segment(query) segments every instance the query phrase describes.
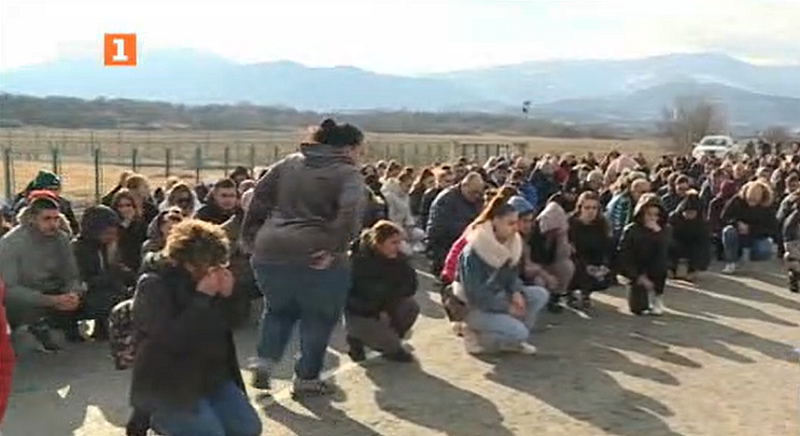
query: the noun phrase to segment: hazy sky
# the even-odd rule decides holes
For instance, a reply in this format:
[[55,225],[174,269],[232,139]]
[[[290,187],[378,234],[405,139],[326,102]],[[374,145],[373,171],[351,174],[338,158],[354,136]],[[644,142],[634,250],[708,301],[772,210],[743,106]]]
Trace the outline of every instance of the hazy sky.
[[101,56],[103,32],[137,32],[141,60],[146,61],[147,52],[167,47],[204,49],[239,62],[291,60],[314,66],[352,65],[381,72],[414,73],[449,70],[549,58],[625,58],[686,51],[720,51],[742,58],[763,62],[800,63],[800,0],[675,0],[659,1],[637,0],[436,0],[290,1],[192,0],[109,0],[92,2],[63,0],[0,0],[0,70],[66,57]]

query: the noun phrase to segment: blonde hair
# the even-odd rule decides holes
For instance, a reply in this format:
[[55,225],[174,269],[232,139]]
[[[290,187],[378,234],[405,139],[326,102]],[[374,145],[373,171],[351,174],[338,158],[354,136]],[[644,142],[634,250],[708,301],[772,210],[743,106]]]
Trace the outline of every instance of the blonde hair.
[[374,248],[394,236],[400,234],[404,234],[403,229],[394,223],[387,220],[380,220],[371,227],[363,231],[361,238],[370,248]]
[[761,197],[758,201],[758,204],[762,206],[771,206],[773,202],[774,196],[773,190],[768,184],[761,180],[756,180],[744,184],[740,190],[739,195],[743,200],[747,200],[749,196],[753,195],[753,189],[761,189]]

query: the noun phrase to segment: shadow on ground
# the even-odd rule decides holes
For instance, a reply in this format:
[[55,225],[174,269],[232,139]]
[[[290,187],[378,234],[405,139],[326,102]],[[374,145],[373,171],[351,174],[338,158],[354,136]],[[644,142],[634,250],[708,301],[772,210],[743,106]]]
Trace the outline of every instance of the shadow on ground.
[[504,426],[502,417],[496,405],[489,400],[428,373],[415,364],[395,365],[374,361],[366,365],[366,375],[376,387],[375,400],[380,409],[402,420],[451,436],[512,436],[515,434]]
[[[743,364],[754,364],[755,360],[732,349],[749,350],[778,361],[789,361],[793,355],[791,345],[764,338],[720,322],[723,317],[734,323],[738,320],[753,320],[782,327],[796,327],[797,324],[746,304],[748,300],[793,309],[799,308],[797,302],[766,291],[749,287],[734,279],[710,275],[701,285],[703,290],[678,289],[669,285],[666,299],[668,306],[676,312],[660,318],[629,316],[617,306],[597,302],[591,313],[593,319],[586,321],[576,319],[558,322],[563,325],[534,338],[543,355],[532,358],[512,355],[491,359],[495,366],[485,377],[505,386],[535,397],[572,417],[615,435],[626,436],[652,435],[679,436],[662,419],[674,415],[669,407],[655,399],[624,388],[608,374],[620,373],[675,387],[679,382],[670,372],[634,362],[624,356],[623,352],[649,356],[674,366],[692,370],[702,369],[702,364],[676,351],[676,347],[699,350],[720,358]],[[620,287],[609,291],[610,296],[624,302],[625,289]],[[544,321],[565,317],[548,315]]]
[[[486,378],[520,393],[534,397],[573,418],[618,436],[681,436],[664,421],[675,413],[659,400],[621,386],[611,374],[620,373],[668,387],[680,386],[675,370],[704,370],[703,364],[684,350],[695,350],[740,364],[756,364],[754,354],[785,362],[795,359],[791,345],[755,335],[744,326],[754,323],[768,324],[771,329],[784,329],[798,326],[786,311],[800,311],[800,303],[791,294],[749,286],[757,280],[778,282],[780,273],[762,270],[745,277],[723,277],[710,273],[694,290],[687,284],[668,287],[666,301],[673,312],[661,318],[633,317],[624,310],[625,288],[612,288],[605,297],[598,299],[587,321],[571,314],[545,315],[542,321],[557,327],[534,335],[533,342],[542,350],[539,357],[504,356],[488,359],[493,365]],[[30,354],[21,357],[14,379],[13,393],[2,431],[9,435],[69,436],[82,427],[89,414],[98,414],[119,428],[128,417],[127,395],[130,372],[114,370],[106,344],[89,343],[71,347],[57,355]],[[413,365],[389,365],[378,361],[366,364],[366,376],[376,386],[375,401],[381,409],[399,419],[451,436],[527,434],[524,429],[509,429],[495,403]],[[344,410],[324,401],[311,401],[304,405],[310,414],[297,413],[275,404],[264,409],[267,416],[302,435],[338,436],[343,435],[380,435],[372,428],[382,423],[355,423]],[[257,328],[252,324],[235,335],[241,363],[254,353],[257,341]],[[275,376],[280,383],[289,383],[298,346],[295,338]],[[421,292],[418,298],[428,317],[442,318],[443,312],[431,296]],[[339,326],[332,337],[330,349],[346,353],[343,326]],[[656,367],[631,359],[631,355],[646,356],[667,364]],[[326,360],[326,369],[341,365],[339,354],[330,352]],[[430,279],[423,277],[422,288],[434,290]],[[453,359],[470,359],[459,352]],[[423,349],[417,353],[437,352]]]

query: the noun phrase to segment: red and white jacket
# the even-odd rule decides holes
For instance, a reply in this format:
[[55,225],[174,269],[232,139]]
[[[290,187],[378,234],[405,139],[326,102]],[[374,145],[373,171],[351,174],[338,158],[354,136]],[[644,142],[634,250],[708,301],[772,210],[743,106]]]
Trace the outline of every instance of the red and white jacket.
[[11,344],[10,337],[10,328],[7,320],[5,308],[3,303],[6,290],[5,285],[0,279],[0,425],[2,422],[10,394],[15,357]]

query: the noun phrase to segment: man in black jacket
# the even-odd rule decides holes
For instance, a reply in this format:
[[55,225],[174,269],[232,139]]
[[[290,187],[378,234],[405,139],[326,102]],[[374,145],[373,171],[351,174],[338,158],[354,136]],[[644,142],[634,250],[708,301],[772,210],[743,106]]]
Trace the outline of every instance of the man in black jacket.
[[428,221],[427,231],[429,255],[432,261],[432,273],[438,277],[443,267],[444,261],[451,246],[461,235],[467,227],[478,215],[482,208],[482,201],[485,184],[480,174],[474,172],[466,175],[459,185],[451,187],[441,192],[436,198],[432,204]]

